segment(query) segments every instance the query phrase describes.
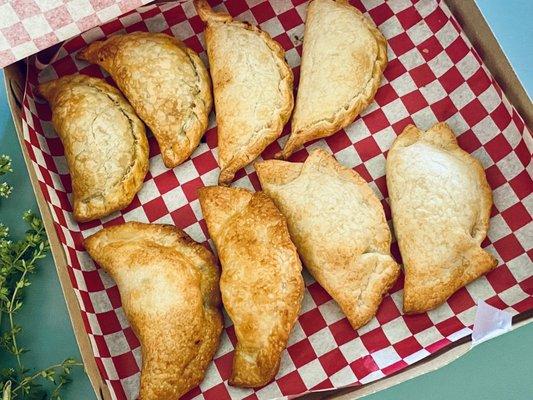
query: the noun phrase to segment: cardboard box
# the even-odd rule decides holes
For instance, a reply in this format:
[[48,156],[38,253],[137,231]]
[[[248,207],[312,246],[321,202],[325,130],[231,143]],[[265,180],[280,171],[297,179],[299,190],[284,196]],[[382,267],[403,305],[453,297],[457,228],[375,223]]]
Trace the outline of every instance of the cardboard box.
[[[25,62],[22,60],[5,68],[5,82],[10,108],[26,162],[30,178],[50,241],[51,249],[75,334],[87,373],[99,399],[111,399],[110,391],[99,373],[93,354],[92,348],[81,317],[79,305],[67,269],[67,260],[54,226],[50,210],[41,190],[24,142],[21,115],[21,106],[26,74]],[[499,83],[504,93],[524,118],[528,126],[532,127],[533,117],[533,108],[529,98],[479,10],[474,0],[446,0],[447,4],[461,25],[466,35],[475,46],[489,70]],[[419,375],[432,371],[445,365],[470,350],[469,336],[448,346],[441,351],[397,373],[361,387],[337,390],[333,393],[329,392],[308,394],[305,398],[314,399],[327,398],[347,399],[357,398],[392,386]],[[533,320],[531,311],[514,317],[514,326],[520,326]]]

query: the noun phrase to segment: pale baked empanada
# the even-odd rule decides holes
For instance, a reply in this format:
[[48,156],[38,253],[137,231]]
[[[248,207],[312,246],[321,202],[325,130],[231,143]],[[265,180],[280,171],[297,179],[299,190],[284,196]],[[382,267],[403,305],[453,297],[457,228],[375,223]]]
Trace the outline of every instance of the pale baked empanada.
[[291,135],[279,156],[286,158],[305,143],[315,139],[329,136],[352,123],[357,116],[371,103],[380,84],[383,71],[387,63],[387,47],[386,40],[372,22],[346,0],[312,0],[308,6],[303,45],[300,79],[295,109],[292,121]]
[[52,113],[52,123],[63,144],[66,158],[72,181],[73,199],[73,216],[77,221],[82,222],[97,219],[127,207],[141,187],[149,166],[148,155],[148,145],[143,124],[139,119],[130,105],[117,89],[111,86],[101,79],[75,74],[39,85],[39,93],[50,102]]
[[365,181],[354,171],[341,165],[330,155],[320,148],[311,153],[304,163],[293,163],[275,160],[256,163],[257,173],[264,191],[270,196],[287,219],[290,234],[307,269],[340,306],[354,329],[361,327],[375,315],[383,296],[394,283],[399,275],[400,268],[390,255],[391,234],[380,201]]
[[140,396],[141,400],[177,399],[202,382],[206,370],[216,351],[223,326],[218,286],[219,272],[213,256],[209,250],[194,241],[184,232],[173,226],[130,222],[104,229],[86,239],[84,244],[91,257],[116,281],[120,294],[124,311],[141,344],[142,362]]
[[128,99],[137,113],[152,131],[160,147],[162,158],[166,167],[173,168],[186,160],[197,147],[208,126],[208,118],[212,105],[210,81],[206,67],[196,53],[174,37],[160,33],[135,32],[135,33],[114,35],[104,41],[95,41],[78,54],[78,58],[98,64],[108,72]]
[[453,133],[445,123],[439,123],[424,133],[410,124],[395,141],[387,157],[386,174],[395,231],[403,261],[405,274],[404,295],[404,311],[408,313],[427,311],[441,304],[458,289],[495,267],[498,261],[479,246],[487,234],[492,203],[492,195],[481,164],[473,157],[460,148]]
[[267,195],[261,192],[254,194],[241,188],[207,187],[199,190],[199,199],[209,232],[217,249],[222,268],[220,283],[223,304],[234,324],[237,341],[230,384],[245,387],[259,387],[265,385],[274,378],[279,368],[281,353],[285,349],[290,332],[297,318],[304,290],[300,261],[296,249],[289,236],[285,219]]
[[214,13],[205,0],[195,0],[195,5],[200,16],[207,24],[205,35],[210,66],[210,73],[213,81],[216,115],[218,130],[219,165],[221,169],[219,184],[227,185],[233,180],[235,173],[258,157],[265,148],[279,137],[293,109],[293,74],[284,59],[284,49],[266,33],[247,23],[233,20],[228,14]]

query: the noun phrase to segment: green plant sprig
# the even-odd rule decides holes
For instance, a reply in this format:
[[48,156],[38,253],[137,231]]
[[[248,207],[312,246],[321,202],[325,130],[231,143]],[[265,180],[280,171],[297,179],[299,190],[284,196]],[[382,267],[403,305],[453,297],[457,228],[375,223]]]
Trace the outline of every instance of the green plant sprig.
[[[10,240],[8,227],[0,222],[0,350],[14,357],[14,366],[0,370],[0,391],[2,395],[1,400],[29,399],[48,399],[61,400],[60,391],[70,380],[69,376],[73,367],[83,365],[70,357],[60,363],[32,373],[31,369],[25,367],[20,356],[29,350],[18,344],[17,337],[23,328],[15,323],[15,316],[23,306],[23,297],[24,289],[31,285],[29,278],[36,270],[38,260],[44,258],[49,249],[49,245],[42,220],[30,211],[26,211],[22,218],[29,227],[22,240],[16,241]],[[0,176],[12,171],[11,159],[6,156],[0,155]],[[8,197],[13,189],[6,182],[0,184],[0,197]],[[47,390],[43,384],[48,381],[53,382],[51,392]],[[6,325],[5,331],[1,328]]]
[[[12,171],[11,158],[6,155],[0,155],[0,177]],[[13,189],[11,185],[6,182],[2,182],[0,185],[0,197],[7,198],[11,194]]]
[[[38,371],[31,375],[27,375],[28,370],[24,370],[22,374],[18,373],[14,368],[7,369],[0,372],[0,376],[8,378],[4,386],[4,391],[2,400],[9,400],[21,398],[24,399],[44,399],[49,398],[53,400],[61,400],[61,390],[65,384],[71,382],[70,375],[73,367],[83,366],[73,358],[67,358],[62,363],[50,366],[44,369]],[[43,389],[43,385],[38,382],[49,381],[53,383],[54,387],[48,397],[48,393]]]

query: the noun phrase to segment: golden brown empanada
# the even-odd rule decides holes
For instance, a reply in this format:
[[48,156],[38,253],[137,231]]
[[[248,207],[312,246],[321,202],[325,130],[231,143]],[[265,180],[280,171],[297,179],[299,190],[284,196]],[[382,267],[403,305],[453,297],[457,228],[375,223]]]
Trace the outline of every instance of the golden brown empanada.
[[267,195],[261,192],[254,194],[241,188],[207,187],[199,190],[199,199],[209,232],[217,249],[222,268],[222,273],[220,282],[223,304],[234,324],[237,341],[230,384],[245,387],[260,387],[271,381],[275,376],[279,368],[281,353],[285,349],[290,332],[297,318],[303,296],[304,287],[301,272],[301,266],[296,249],[290,239],[285,219]]
[[310,272],[339,305],[354,329],[361,327],[375,315],[383,296],[398,278],[400,268],[390,255],[391,234],[380,201],[365,181],[354,171],[341,165],[330,155],[320,148],[311,153],[304,163],[293,163],[275,160],[256,163],[256,169],[263,189],[273,200],[286,218],[291,236],[305,265]]
[[286,158],[306,142],[331,135],[352,123],[357,116],[371,103],[380,84],[383,71],[387,63],[387,47],[386,40],[372,22],[346,0],[314,0],[309,2],[304,36],[300,78],[291,134],[279,156]]
[[258,157],[265,148],[279,137],[293,109],[293,74],[284,59],[284,49],[266,33],[247,23],[233,20],[228,14],[214,13],[205,0],[195,0],[195,5],[202,20],[206,22],[205,36],[213,84],[218,131],[219,165],[221,169],[219,184],[227,185],[232,181],[236,172]]
[[137,113],[152,131],[159,144],[163,161],[166,167],[172,168],[184,162],[197,147],[208,126],[208,118],[212,105],[211,89],[209,76],[204,64],[195,52],[173,37],[160,33],[135,32],[135,33],[114,35],[104,41],[95,41],[78,54],[78,58],[98,64],[108,72],[128,99]]
[[148,155],[148,145],[143,124],[136,115],[133,109],[117,89],[100,79],[75,74],[39,85],[39,93],[49,101],[52,111],[52,123],[63,144],[66,158],[72,181],[73,199],[73,217],[80,222],[89,221],[103,217],[128,206],[141,187],[149,166]]
[[141,344],[142,360],[140,398],[146,400],[177,399],[202,382],[207,367],[216,351],[223,326],[218,286],[219,274],[214,258],[209,250],[194,241],[184,232],[173,226],[131,222],[104,229],[86,239],[84,244],[91,257],[117,282],[124,311]]
[[441,304],[457,290],[495,267],[498,261],[479,246],[487,234],[492,203],[492,195],[481,164],[458,146],[455,136],[446,123],[439,123],[424,133],[410,124],[397,138],[388,154],[386,167],[388,187],[395,231],[403,261],[405,274],[404,295],[404,311],[410,313],[427,311]]

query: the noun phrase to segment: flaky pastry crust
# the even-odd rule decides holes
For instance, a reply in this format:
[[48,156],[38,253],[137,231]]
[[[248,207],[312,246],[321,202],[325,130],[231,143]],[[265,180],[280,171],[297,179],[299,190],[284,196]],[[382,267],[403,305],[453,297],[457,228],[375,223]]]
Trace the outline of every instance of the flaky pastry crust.
[[100,218],[127,207],[141,187],[149,166],[147,142],[144,125],[139,119],[130,105],[118,90],[100,79],[78,74],[74,74],[39,85],[39,93],[49,101],[52,111],[52,123],[62,142],[72,182],[73,198],[73,216],[79,223]]
[[186,161],[197,147],[208,126],[209,114],[212,106],[211,87],[209,75],[205,66],[197,54],[177,39],[162,33],[133,32],[135,33],[113,35],[106,40],[93,42],[78,54],[78,58],[99,65],[109,73],[130,102],[137,113],[153,133],[159,144],[163,161],[166,167],[172,168]]
[[290,332],[297,318],[303,296],[304,286],[301,274],[301,266],[296,249],[289,236],[285,219],[267,195],[261,192],[254,194],[241,188],[207,187],[199,190],[199,199],[209,232],[217,249],[222,268],[222,273],[220,282],[223,304],[234,324],[237,342],[229,384],[244,387],[260,387],[271,381],[278,371],[282,352],[286,346]]
[[382,75],[387,63],[387,42],[375,25],[356,8],[350,5],[347,0],[314,0],[309,3],[304,36],[300,80],[290,136],[278,158],[287,158],[306,142],[331,135],[352,123],[359,114],[371,103],[380,84]]
[[228,185],[233,180],[235,173],[258,157],[267,146],[278,138],[290,116],[293,108],[293,75],[284,58],[284,49],[265,32],[247,23],[234,20],[227,14],[214,12],[205,0],[195,0],[194,4],[202,20],[206,22],[205,36],[214,91],[216,114],[218,129],[219,165],[221,169],[219,184]]
[[404,295],[404,312],[409,313],[420,313],[437,307],[457,290],[495,267],[498,260],[480,247],[487,233],[492,203],[492,194],[481,163],[459,147],[453,131],[444,123],[438,123],[425,133],[412,125],[407,126],[397,138],[388,154],[386,166],[386,176],[395,231],[403,261],[405,274]]
[[367,183],[354,171],[341,165],[323,149],[317,149],[311,153],[304,163],[293,163],[277,160],[258,162],[255,166],[263,189],[272,199],[286,218],[291,236],[307,269],[340,306],[354,329],[363,326],[375,315],[383,297],[398,278],[400,268],[390,255],[391,235],[381,203]]
[[174,226],[130,222],[103,229],[85,240],[85,247],[91,256],[117,283],[124,311],[141,344],[142,360],[140,399],[145,400],[177,399],[199,384],[203,379],[207,368],[217,349],[223,325],[218,286],[219,272],[212,254],[208,249],[192,240],[188,235]]

